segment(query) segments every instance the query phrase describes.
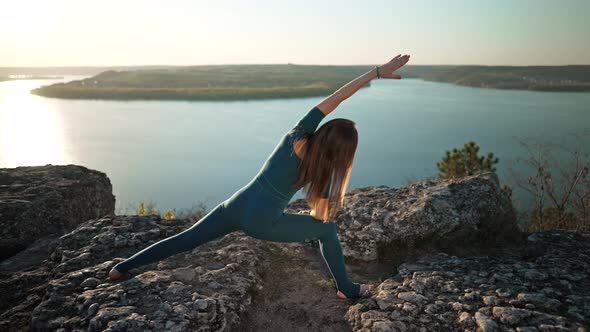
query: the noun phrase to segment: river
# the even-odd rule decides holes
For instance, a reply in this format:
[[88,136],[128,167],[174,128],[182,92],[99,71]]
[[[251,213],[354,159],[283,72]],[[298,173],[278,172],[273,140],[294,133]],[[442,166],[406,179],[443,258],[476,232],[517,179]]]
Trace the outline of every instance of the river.
[[[111,180],[116,197],[118,213],[132,212],[139,201],[154,202],[160,210],[186,208],[201,203],[210,208],[228,197],[244,185],[256,174],[283,134],[324,97],[227,102],[66,100],[41,97],[29,94],[30,90],[41,85],[81,78],[66,75],[63,80],[29,80],[0,82],[0,167],[9,167],[54,164],[77,164],[105,172]],[[436,162],[441,160],[445,152],[473,140],[480,146],[480,156],[492,151],[499,160],[497,170],[501,183],[509,183],[509,167],[526,172],[522,162],[516,163],[516,157],[526,158],[526,151],[517,140],[534,139],[571,148],[577,143],[586,151],[590,151],[590,93],[541,92],[471,88],[412,79],[396,80],[375,80],[344,102],[321,123],[336,117],[350,118],[358,124],[359,142],[348,189],[373,185],[403,186],[409,181],[437,174]],[[523,203],[527,200],[526,195],[517,192],[515,198]],[[301,189],[294,198],[303,198]],[[563,161],[567,154],[558,155]]]

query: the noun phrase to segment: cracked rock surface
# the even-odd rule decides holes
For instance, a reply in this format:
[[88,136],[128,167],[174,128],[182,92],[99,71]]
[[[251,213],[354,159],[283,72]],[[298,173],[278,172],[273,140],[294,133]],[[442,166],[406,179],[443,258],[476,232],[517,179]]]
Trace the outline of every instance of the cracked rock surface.
[[370,299],[361,300],[348,309],[346,316],[356,331],[587,331],[590,321],[590,236],[558,231],[550,231],[531,234],[521,252],[515,252],[514,255],[461,257],[442,254],[426,256],[416,261],[404,263],[398,267],[398,274],[381,283]]
[[[249,289],[258,279],[255,269],[258,259],[257,251],[261,242],[240,232],[230,234],[189,251],[130,271],[132,275],[114,283],[108,280],[107,273],[113,265],[152,243],[186,229],[192,222],[185,220],[165,220],[155,216],[117,216],[88,221],[82,224],[75,230],[53,241],[51,257],[40,266],[8,276],[3,274],[0,289],[5,295],[13,288],[20,288],[19,294],[5,300],[13,300],[14,305],[0,315],[0,328],[5,331],[27,329],[35,330],[142,331],[218,331],[227,330],[239,323],[241,313],[248,307],[251,298]],[[22,276],[30,278],[32,282],[23,284]],[[24,302],[16,301],[25,297]]]

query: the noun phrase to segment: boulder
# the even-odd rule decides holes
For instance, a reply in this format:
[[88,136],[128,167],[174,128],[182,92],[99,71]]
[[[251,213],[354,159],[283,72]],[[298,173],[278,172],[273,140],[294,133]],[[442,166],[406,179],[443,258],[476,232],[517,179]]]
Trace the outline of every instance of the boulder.
[[465,248],[485,247],[495,244],[516,242],[524,240],[524,235],[517,226],[515,211],[509,198],[500,188],[496,173],[487,172],[458,179],[426,179],[399,189],[385,186],[366,187],[353,189],[346,194],[345,203],[336,216],[338,231],[344,255],[357,260],[370,261],[391,253],[399,255],[406,251],[426,247],[440,249],[455,247]]
[[57,166],[48,165],[44,166],[5,168],[0,168],[0,259],[4,259],[13,255],[27,247],[39,238],[50,236],[58,236],[70,231],[83,221],[114,214],[115,202],[110,181],[105,173],[89,169],[82,166],[72,165]]

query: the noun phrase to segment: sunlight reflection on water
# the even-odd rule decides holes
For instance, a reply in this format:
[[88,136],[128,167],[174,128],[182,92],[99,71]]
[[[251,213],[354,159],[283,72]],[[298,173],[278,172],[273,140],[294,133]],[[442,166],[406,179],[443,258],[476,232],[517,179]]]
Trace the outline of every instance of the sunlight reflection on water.
[[19,81],[4,82],[0,95],[0,166],[5,167],[15,167],[21,165],[44,165],[48,163],[63,164],[69,160],[64,150],[64,143],[61,119],[59,114],[45,98],[30,95],[28,85],[32,88],[39,85],[39,81],[27,80]]

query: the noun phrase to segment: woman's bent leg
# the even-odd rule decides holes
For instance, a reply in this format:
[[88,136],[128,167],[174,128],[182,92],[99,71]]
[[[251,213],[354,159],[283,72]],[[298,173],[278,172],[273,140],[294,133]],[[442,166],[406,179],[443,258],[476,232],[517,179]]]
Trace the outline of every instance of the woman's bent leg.
[[360,284],[352,282],[348,276],[345,269],[345,264],[340,242],[337,235],[337,227],[335,223],[324,223],[308,214],[299,214],[283,212],[279,218],[271,223],[251,223],[259,227],[255,230],[245,230],[250,234],[261,239],[280,242],[298,242],[303,240],[316,238],[318,239],[321,253],[336,283],[338,290],[348,297],[359,297]]
[[125,272],[133,268],[160,260],[178,253],[190,250],[204,243],[232,232],[239,229],[239,224],[233,221],[223,215],[224,210],[223,203],[220,203],[193,225],[184,231],[155,243],[144,249],[122,262],[118,263],[114,268],[121,272]]

